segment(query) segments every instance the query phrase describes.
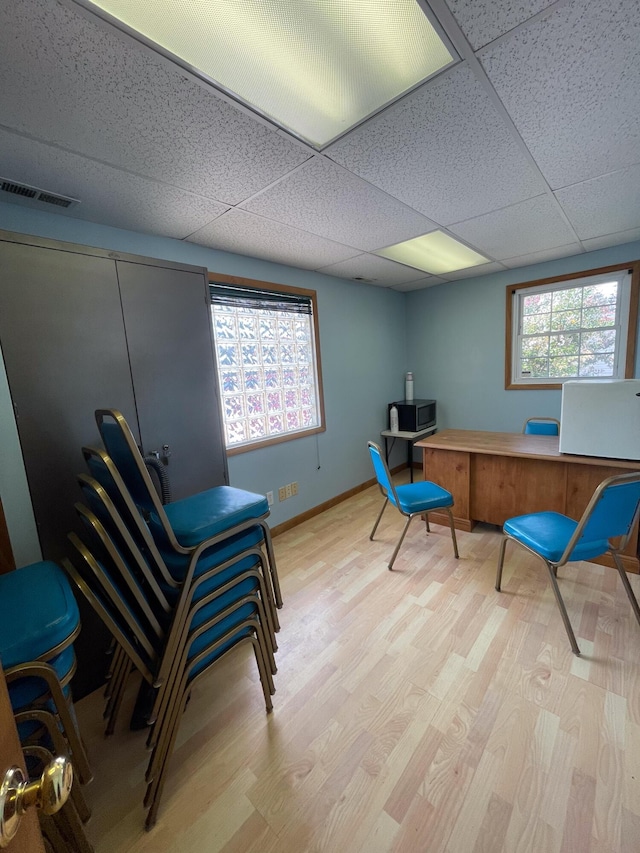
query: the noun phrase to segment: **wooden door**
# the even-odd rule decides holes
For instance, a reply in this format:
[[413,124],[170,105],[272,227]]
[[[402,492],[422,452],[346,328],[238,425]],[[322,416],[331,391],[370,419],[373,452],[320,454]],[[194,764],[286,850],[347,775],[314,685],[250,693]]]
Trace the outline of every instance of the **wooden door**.
[[[18,765],[24,770],[25,766],[13,717],[3,670],[0,665],[0,778],[4,778],[4,774],[11,766]],[[23,815],[17,834],[5,850],[9,853],[45,853],[36,810],[32,807]]]

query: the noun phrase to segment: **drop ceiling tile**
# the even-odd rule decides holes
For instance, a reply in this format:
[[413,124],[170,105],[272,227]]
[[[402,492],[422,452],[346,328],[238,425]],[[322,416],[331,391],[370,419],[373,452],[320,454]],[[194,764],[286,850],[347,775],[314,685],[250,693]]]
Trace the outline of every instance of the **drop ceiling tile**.
[[575,242],[575,236],[560,214],[554,201],[549,196],[545,195],[477,217],[450,227],[450,231],[459,236],[480,252],[497,260],[514,257],[541,251]]
[[497,262],[490,262],[478,266],[452,272],[446,274],[442,274],[442,278],[448,281],[453,281],[486,275],[491,273],[503,271],[506,267],[502,264]]
[[555,194],[580,238],[587,239],[630,229],[640,225],[640,166],[635,166],[555,191]]
[[[591,251],[632,242],[640,241],[640,227],[626,231],[607,235],[582,241],[583,245],[587,251]],[[635,256],[637,258],[637,248]]]
[[506,259],[503,262],[506,267],[513,268],[545,262],[584,253],[580,243],[572,243],[567,245]]
[[314,157],[292,173],[254,198],[242,204],[242,208],[352,246],[368,251],[388,246],[423,234],[436,228],[435,223],[326,158]]
[[308,151],[227,102],[169,62],[103,22],[96,23],[77,10],[49,0],[14,0],[0,5],[0,113],[2,125],[121,167],[230,204],[244,200],[308,158]]
[[238,209],[232,209],[189,237],[188,241],[212,248],[250,256],[307,269],[312,269],[345,260],[356,255],[358,250]]
[[640,162],[640,64],[637,57],[640,40],[640,4],[635,0],[574,0],[479,54],[480,58],[493,85],[549,184],[556,189]]
[[549,6],[555,0],[531,0],[514,3],[513,0],[448,0],[448,5],[473,48],[477,49],[499,37]]
[[383,286],[390,286],[414,280],[420,275],[420,271],[374,255],[364,254],[359,254],[349,260],[317,268],[318,272],[347,279],[362,279],[367,283],[375,284]]
[[443,283],[444,279],[434,276],[429,276],[415,281],[394,285],[391,289],[401,292],[410,292],[428,288]]
[[[39,209],[115,227],[181,239],[225,212],[227,207],[207,198],[161,183],[139,177],[65,151],[0,130],[0,168],[3,177],[57,194],[78,198],[81,203],[67,210],[43,204],[34,205]],[[2,201],[15,201],[15,197],[1,192]]]
[[470,218],[539,194],[545,190],[543,182],[520,149],[471,70],[464,64],[433,79],[325,150],[329,157],[442,225]]

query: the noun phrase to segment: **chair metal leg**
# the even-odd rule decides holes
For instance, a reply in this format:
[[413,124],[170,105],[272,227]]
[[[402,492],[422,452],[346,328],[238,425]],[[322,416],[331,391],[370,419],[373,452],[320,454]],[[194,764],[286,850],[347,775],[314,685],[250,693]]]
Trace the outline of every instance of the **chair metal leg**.
[[635,615],[638,622],[640,625],[640,607],[636,597],[631,586],[625,570],[617,553],[612,552],[613,557],[624,587]]
[[554,592],[571,646],[573,653],[580,656],[580,651],[576,640],[575,635],[568,616],[565,605],[560,592],[554,571],[554,567],[545,560],[548,570],[550,579]]
[[499,555],[495,585],[495,589],[499,592],[501,591],[501,581],[506,547],[509,537],[503,535],[500,547]]
[[452,537],[455,558],[458,560],[459,556],[457,544],[457,540],[455,530],[454,520],[452,512],[450,508],[447,508],[447,512],[449,516],[451,533]]
[[380,511],[376,521],[372,530],[369,537],[370,540],[373,540],[373,538],[384,511],[388,503],[388,498],[385,498],[385,500]]
[[410,523],[412,519],[412,516],[409,516],[403,530],[399,540],[394,551],[390,561],[388,565],[388,569],[392,571],[392,567],[402,543],[404,539]]
[[430,533],[430,526],[429,522],[428,513],[425,513],[425,518],[426,532],[429,533]]

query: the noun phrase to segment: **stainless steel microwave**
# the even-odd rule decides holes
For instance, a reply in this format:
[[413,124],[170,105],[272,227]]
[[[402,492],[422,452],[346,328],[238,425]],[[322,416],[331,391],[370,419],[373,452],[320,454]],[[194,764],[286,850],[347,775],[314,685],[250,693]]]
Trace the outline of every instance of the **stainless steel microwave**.
[[399,430],[409,432],[418,432],[429,428],[436,425],[436,401],[427,399],[415,399],[411,401],[399,401],[389,404],[389,410],[394,404],[398,410]]

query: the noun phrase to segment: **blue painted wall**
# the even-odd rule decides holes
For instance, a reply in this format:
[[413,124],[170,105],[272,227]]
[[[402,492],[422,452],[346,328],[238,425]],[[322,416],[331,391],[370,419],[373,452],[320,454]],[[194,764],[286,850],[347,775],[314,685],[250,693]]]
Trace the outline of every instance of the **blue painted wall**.
[[[537,415],[560,416],[560,391],[504,391],[505,288],[510,284],[639,259],[640,242],[404,294],[198,246],[185,242],[120,230],[0,202],[0,229],[208,267],[210,271],[311,288],[317,290],[327,432],[230,457],[229,464],[231,484],[259,492],[276,491],[271,523],[279,524],[369,479],[372,473],[364,445],[386,426],[386,403],[403,396],[403,373],[410,368],[415,374],[415,397],[437,398],[439,427],[519,431],[526,417]],[[3,365],[0,358],[0,489],[18,565],[39,558],[33,519]],[[278,505],[277,487],[295,481],[299,483],[299,495]],[[391,465],[403,461],[403,444],[394,451]],[[640,375],[640,356],[637,352],[636,376]]]
[[[270,519],[274,526],[368,480],[372,474],[365,441],[379,438],[380,429],[386,428],[386,402],[402,397],[403,375],[407,368],[405,297],[402,293],[197,246],[186,242],[115,229],[0,202],[0,229],[151,257],[204,266],[211,271],[314,289],[317,293],[327,432],[230,457],[229,462],[230,484],[259,492],[275,491],[276,502]],[[40,558],[4,367],[0,358],[0,491],[18,565]],[[294,481],[299,483],[299,494],[283,503],[277,503],[277,487]],[[392,465],[403,461],[400,448],[392,455]]]
[[[533,416],[560,417],[561,391],[528,390],[524,391],[506,391],[504,387],[506,287],[510,285],[640,259],[640,241],[557,260],[439,286],[407,294],[407,325],[408,359],[415,376],[416,396],[438,399],[438,427],[503,431],[520,431],[526,418]],[[640,376],[640,347],[636,347],[636,376]]]

